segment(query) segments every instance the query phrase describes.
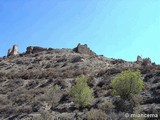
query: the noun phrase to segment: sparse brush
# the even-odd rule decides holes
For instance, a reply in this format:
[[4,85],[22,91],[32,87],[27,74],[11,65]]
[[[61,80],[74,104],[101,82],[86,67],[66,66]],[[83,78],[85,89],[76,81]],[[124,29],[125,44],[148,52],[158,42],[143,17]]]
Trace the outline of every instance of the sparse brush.
[[95,109],[91,109],[91,111],[87,112],[87,114],[86,115],[88,116],[86,116],[87,120],[107,120],[107,115],[105,114],[106,113],[101,110]]
[[46,95],[46,100],[50,105],[51,103],[52,107],[56,106],[59,102],[63,94],[62,90],[61,90],[60,86],[56,85],[54,86],[52,86],[48,91]]
[[99,108],[103,110],[103,111],[107,111],[111,109],[115,108],[115,107],[112,102],[113,101],[109,101],[108,100],[104,101],[100,106],[99,104]]

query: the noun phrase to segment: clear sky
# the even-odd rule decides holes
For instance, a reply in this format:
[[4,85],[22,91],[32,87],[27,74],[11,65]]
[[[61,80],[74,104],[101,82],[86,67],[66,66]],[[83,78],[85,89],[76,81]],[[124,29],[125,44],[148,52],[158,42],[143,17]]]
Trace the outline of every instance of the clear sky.
[[3,56],[7,54],[7,50],[14,44],[19,45],[19,52],[25,52],[27,46],[33,45],[34,46],[50,47],[55,48],[74,48],[78,43],[87,44],[94,51],[98,54],[102,54],[107,57],[114,58],[119,58],[130,61],[135,61],[137,55],[142,55],[142,57],[149,57],[156,63],[160,64],[160,0],[0,0],[0,56]]

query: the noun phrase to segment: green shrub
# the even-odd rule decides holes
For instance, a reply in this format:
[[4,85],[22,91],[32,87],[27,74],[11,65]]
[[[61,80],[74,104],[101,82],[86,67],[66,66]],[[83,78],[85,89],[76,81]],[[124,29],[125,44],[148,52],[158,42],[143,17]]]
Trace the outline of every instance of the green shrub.
[[113,89],[113,93],[116,95],[120,95],[120,97],[124,99],[128,99],[132,97],[131,96],[136,94],[141,91],[142,91],[143,87],[144,89],[144,84],[142,80],[141,81],[141,76],[140,71],[135,71],[135,72],[128,70],[126,71],[124,71],[117,76],[111,83],[111,85]]
[[93,99],[93,92],[90,88],[87,83],[87,78],[83,77],[80,77],[76,79],[76,83],[75,85],[71,87],[70,92],[70,94],[73,98],[74,102],[80,106],[85,107],[90,104],[91,104],[91,103]]

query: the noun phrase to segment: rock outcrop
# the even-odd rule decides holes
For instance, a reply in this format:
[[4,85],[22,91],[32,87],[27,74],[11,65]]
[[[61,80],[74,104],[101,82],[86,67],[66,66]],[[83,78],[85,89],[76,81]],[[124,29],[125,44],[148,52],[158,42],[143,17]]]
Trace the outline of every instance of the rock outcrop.
[[18,52],[18,46],[17,45],[13,45],[13,48],[8,50],[7,56],[16,55],[20,54]]
[[92,55],[96,55],[93,51],[88,48],[87,44],[82,45],[79,43],[77,47],[72,50],[78,53]]
[[29,54],[45,51],[49,49],[45,48],[44,48],[36,46],[29,46],[28,48],[27,46],[26,53]]

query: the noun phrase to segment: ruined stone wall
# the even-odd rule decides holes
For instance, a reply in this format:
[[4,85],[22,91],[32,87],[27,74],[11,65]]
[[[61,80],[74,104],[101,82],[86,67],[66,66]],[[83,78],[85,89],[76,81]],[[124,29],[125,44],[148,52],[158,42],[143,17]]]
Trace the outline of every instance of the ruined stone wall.
[[149,58],[144,58],[143,60],[141,56],[137,56],[137,60],[136,63],[146,66],[147,65],[152,65],[151,59]]
[[88,48],[87,44],[81,45],[82,44],[78,44],[78,46],[72,50],[78,53],[92,55],[96,55],[93,51]]
[[28,47],[27,48],[26,53],[28,54],[40,52],[48,50],[47,48],[44,48],[36,46],[30,46]]
[[18,46],[17,45],[13,45],[12,49],[9,49],[7,55],[8,56],[14,55],[18,55],[19,54],[18,51]]

